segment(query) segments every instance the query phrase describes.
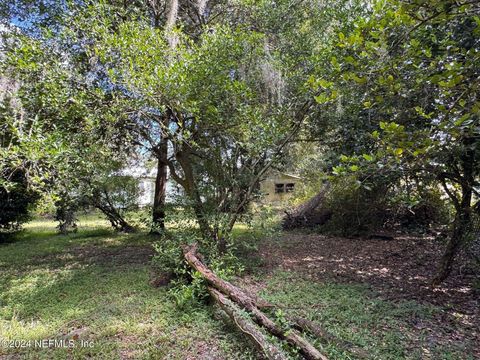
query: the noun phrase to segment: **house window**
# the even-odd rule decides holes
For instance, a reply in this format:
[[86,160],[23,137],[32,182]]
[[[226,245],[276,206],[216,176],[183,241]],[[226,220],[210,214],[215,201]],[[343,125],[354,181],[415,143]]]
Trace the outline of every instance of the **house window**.
[[276,185],[275,183],[275,193],[284,193],[285,191],[285,184],[281,183],[277,183]]
[[276,194],[293,192],[295,187],[295,184],[293,183],[276,183],[275,186],[275,192]]

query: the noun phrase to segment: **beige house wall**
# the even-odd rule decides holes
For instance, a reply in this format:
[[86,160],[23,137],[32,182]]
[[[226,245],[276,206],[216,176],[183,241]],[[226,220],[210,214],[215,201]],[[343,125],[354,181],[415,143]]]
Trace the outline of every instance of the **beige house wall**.
[[[267,203],[275,203],[284,201],[290,198],[293,194],[295,190],[299,185],[300,178],[296,176],[285,174],[276,174],[266,178],[266,179],[260,182],[260,190],[263,195],[262,202]],[[276,184],[284,184],[284,192],[280,193],[276,193]],[[286,188],[286,184],[294,184],[293,192],[287,192]]]

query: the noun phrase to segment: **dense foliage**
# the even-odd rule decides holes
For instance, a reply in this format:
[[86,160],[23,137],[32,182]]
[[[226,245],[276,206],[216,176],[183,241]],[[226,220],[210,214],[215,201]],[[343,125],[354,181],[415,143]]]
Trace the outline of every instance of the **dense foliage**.
[[446,250],[436,282],[443,280],[451,270],[453,259],[467,237],[472,214],[478,206],[478,189],[480,177],[480,139],[478,85],[480,48],[479,41],[478,3],[440,1],[412,3],[398,1],[376,2],[371,16],[358,19],[355,30],[347,34],[339,33],[337,56],[331,59],[337,75],[335,83],[324,80],[318,84],[346,93],[347,99],[357,99],[344,111],[357,113],[361,122],[357,122],[365,135],[365,141],[354,140],[347,142],[354,145],[353,150],[342,155],[342,164],[333,168],[335,174],[355,172],[361,185],[367,188],[379,183],[394,183],[413,186],[417,192],[430,186],[441,187],[455,209],[451,238]]
[[29,189],[27,183],[25,174],[20,171],[15,171],[8,180],[13,184],[8,190],[4,188],[0,188],[0,238],[10,232],[18,229],[20,225],[30,219],[29,214],[39,197],[37,193]]
[[3,103],[0,127],[11,130],[2,136],[0,164],[2,192],[9,193],[15,171],[24,174],[26,188],[50,194],[57,200],[59,220],[73,222],[72,211],[85,203],[101,210],[118,230],[131,230],[124,213],[135,207],[134,200],[138,195],[138,183],[120,174],[122,169],[131,166],[130,158],[149,157],[156,163],[157,173],[151,225],[154,232],[164,233],[166,211],[166,182],[169,177],[181,188],[181,206],[193,214],[197,227],[191,237],[218,254],[230,254],[232,226],[247,215],[252,199],[260,197],[258,184],[272,167],[301,173],[310,187],[304,194],[314,195],[327,177],[335,185],[328,200],[334,212],[328,228],[347,236],[394,227],[428,230],[448,223],[448,211],[453,208],[451,236],[437,281],[444,279],[471,229],[472,215],[479,207],[479,107],[478,102],[479,10],[476,2],[382,0],[366,4],[341,0],[327,3],[312,1],[264,1],[138,2],[101,1],[49,3],[33,7],[30,1],[9,2],[0,8],[6,20],[2,43],[5,55],[1,57]]

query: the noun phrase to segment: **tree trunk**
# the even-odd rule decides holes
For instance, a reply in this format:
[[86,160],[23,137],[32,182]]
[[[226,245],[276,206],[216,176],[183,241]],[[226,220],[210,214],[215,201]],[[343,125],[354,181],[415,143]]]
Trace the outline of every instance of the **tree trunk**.
[[457,211],[454,222],[452,234],[441,260],[437,274],[432,281],[432,285],[438,285],[446,279],[451,273],[455,257],[458,252],[469,229],[471,214],[470,201],[471,203],[472,192],[467,190],[463,192],[462,201],[460,207]]
[[162,136],[157,152],[156,150],[157,162],[157,171],[155,183],[154,199],[152,213],[152,219],[154,226],[153,232],[155,232],[156,228],[165,229],[165,215],[166,193],[168,176],[168,145],[165,138]]
[[126,221],[115,207],[106,191],[104,191],[102,200],[102,193],[96,193],[92,199],[91,198],[93,206],[100,210],[107,218],[110,222],[113,228],[118,231],[129,233],[135,231],[135,228]]
[[212,297],[216,302],[228,315],[242,332],[250,337],[253,341],[255,345],[267,359],[278,360],[288,359],[288,357],[277,347],[270,343],[268,339],[255,324],[242,314],[242,313],[238,307],[221,293],[210,286],[208,289]]
[[191,159],[191,155],[188,149],[176,152],[176,159],[180,164],[184,174],[184,181],[182,185],[191,202],[203,238],[207,240],[215,240],[215,236],[209,223],[204,210],[204,205],[197,187],[196,179]]
[[111,224],[114,229],[121,232],[130,233],[135,232],[135,228],[128,223],[114,208],[107,207],[97,203],[95,206],[98,209],[105,215]]
[[448,277],[452,270],[454,260],[470,228],[472,205],[473,188],[475,184],[475,178],[478,171],[478,167],[476,159],[476,144],[479,138],[474,136],[469,136],[465,134],[462,138],[463,151],[460,157],[460,166],[462,171],[458,170],[458,167],[453,166],[455,171],[454,178],[461,187],[461,199],[459,199],[450,191],[444,182],[444,189],[451,198],[454,203],[456,209],[456,213],[451,237],[440,263],[439,269],[436,276],[432,281],[432,285],[438,285]]
[[119,227],[119,231],[127,233],[130,233],[135,232],[135,228],[129,224],[128,224],[126,220],[124,220],[119,214],[118,219]]
[[225,237],[223,236],[218,237],[217,235],[217,249],[219,254],[222,255],[226,254],[227,250],[227,242]]
[[[63,211],[63,219],[58,219],[59,223],[58,227],[60,234],[65,235],[67,235],[70,231],[75,232],[77,232],[77,227],[75,215],[74,211],[68,209]],[[58,211],[57,209],[57,213],[58,215]]]

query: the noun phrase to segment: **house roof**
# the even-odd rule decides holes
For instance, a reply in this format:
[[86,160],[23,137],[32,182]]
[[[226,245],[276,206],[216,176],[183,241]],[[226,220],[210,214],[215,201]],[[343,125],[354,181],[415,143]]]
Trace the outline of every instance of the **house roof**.
[[301,177],[296,175],[284,173],[280,173],[281,175],[295,179],[296,179],[300,180],[301,178]]
[[295,180],[299,180],[303,179],[300,176],[292,174],[281,172],[275,169],[273,169],[269,171],[263,176],[262,177],[260,181],[273,180],[282,180],[288,179]]
[[121,171],[122,175],[132,176],[136,178],[155,178],[156,176],[157,169],[153,167],[154,168],[148,168],[144,166],[140,166],[136,165],[138,166],[133,166],[127,167],[125,168]]

